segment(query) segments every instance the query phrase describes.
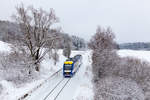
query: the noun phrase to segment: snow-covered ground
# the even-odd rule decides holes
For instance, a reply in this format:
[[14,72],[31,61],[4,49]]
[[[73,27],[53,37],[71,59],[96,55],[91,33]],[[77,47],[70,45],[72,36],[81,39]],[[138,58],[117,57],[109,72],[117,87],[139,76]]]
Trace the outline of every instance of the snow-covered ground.
[[[70,99],[77,100],[92,100],[93,95],[92,88],[91,78],[92,79],[90,60],[90,52],[88,51],[72,51],[71,57],[77,54],[81,54],[83,57],[83,63],[79,70],[73,78],[71,78],[71,79],[58,98],[58,100],[72,100]],[[20,86],[18,87],[13,84],[12,83],[2,79],[0,81],[0,85],[2,85],[3,89],[2,93],[0,95],[0,100],[16,100],[25,94],[30,92],[30,90],[32,90],[47,79],[50,76],[61,68],[62,68],[63,64],[63,63],[66,59],[62,54],[62,50],[59,50],[59,57],[60,55],[59,62],[55,65],[54,66],[54,62],[48,58],[48,54],[45,58],[41,65],[41,70],[39,79],[34,81],[34,82],[27,83],[22,86]],[[47,94],[54,85],[62,78],[62,72],[55,76],[57,77],[52,78],[39,88],[32,93],[25,99],[30,100],[41,100],[43,99],[43,96],[47,95]],[[6,52],[6,53],[10,52],[11,49],[9,44],[5,43],[0,41],[0,53]],[[42,99],[40,99],[41,97]]]
[[0,52],[9,52],[11,50],[10,45],[10,44],[0,41]]
[[[0,94],[0,100],[16,100],[22,96],[27,93],[34,88],[40,84],[46,79],[59,69],[61,68],[61,66],[66,58],[65,57],[61,55],[62,51],[61,49],[59,52],[60,58],[61,59],[55,66],[54,63],[52,60],[48,59],[48,54],[45,59],[42,63],[41,66],[41,70],[39,79],[36,80],[32,82],[24,84],[21,86],[19,86],[19,87],[12,83],[3,79],[3,77],[1,77],[1,72],[0,74],[0,86],[2,86],[2,90],[0,90],[1,91],[3,91]],[[6,53],[4,54],[9,53],[10,53],[11,49],[10,44],[0,41],[0,53]],[[1,71],[1,68],[0,70]]]
[[[83,64],[73,78],[71,78],[67,85],[60,94],[57,99],[58,100],[93,100],[93,88],[91,80],[92,80],[91,63],[91,52],[89,51],[72,51],[72,55],[70,56],[73,56],[77,54],[81,54],[83,57]],[[13,84],[12,83],[7,81],[0,78],[0,85],[2,85],[3,89],[2,93],[0,95],[0,100],[16,100],[23,95],[27,93],[35,87],[37,86],[50,76],[61,68],[62,68],[63,64],[63,63],[66,59],[62,54],[62,50],[59,50],[59,57],[60,55],[59,61],[55,66],[54,63],[52,60],[48,59],[48,56],[46,56],[45,60],[42,62],[41,67],[41,71],[39,79],[33,82],[22,85],[24,86],[17,87]],[[31,93],[29,96],[27,96],[26,100],[43,100],[56,85],[59,81],[63,79],[62,72],[51,78],[39,88]],[[150,51],[144,51],[126,50],[119,50],[118,53],[121,57],[130,56],[145,60],[150,61]],[[8,52],[11,50],[8,44],[0,41],[0,53],[3,52]],[[66,79],[62,81],[62,86],[60,84],[60,86],[56,88],[55,93],[49,96],[47,100],[52,100],[60,90],[59,87],[62,87],[65,83],[68,79]]]
[[[73,78],[72,77],[66,86],[57,98],[57,100],[92,100],[93,95],[91,79],[92,79],[91,68],[90,63],[88,62],[92,62],[90,60],[90,52],[86,51],[74,51],[72,52],[72,56],[73,56],[77,54],[81,54],[83,57],[83,62],[84,62],[78,71]],[[60,84],[49,96],[48,95],[51,91],[56,85],[58,83],[63,79],[62,72],[60,73],[51,79],[45,84],[40,88],[29,96],[26,100],[44,100],[45,97],[47,96],[48,96],[47,98],[46,100],[54,100],[54,99],[60,90],[67,81],[68,80],[69,80],[68,78],[64,79]],[[38,95],[39,94],[41,95]]]
[[121,57],[125,57],[128,56],[136,58],[143,60],[145,60],[149,62],[150,62],[150,51],[146,51],[134,50],[119,50],[118,53]]

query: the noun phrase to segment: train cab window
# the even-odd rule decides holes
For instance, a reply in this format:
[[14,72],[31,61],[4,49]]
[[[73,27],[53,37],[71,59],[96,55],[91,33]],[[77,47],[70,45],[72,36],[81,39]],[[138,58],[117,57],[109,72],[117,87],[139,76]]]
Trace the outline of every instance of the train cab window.
[[72,66],[71,64],[65,64],[64,66],[64,70],[71,70]]
[[65,61],[72,61],[73,59],[74,58],[69,58]]

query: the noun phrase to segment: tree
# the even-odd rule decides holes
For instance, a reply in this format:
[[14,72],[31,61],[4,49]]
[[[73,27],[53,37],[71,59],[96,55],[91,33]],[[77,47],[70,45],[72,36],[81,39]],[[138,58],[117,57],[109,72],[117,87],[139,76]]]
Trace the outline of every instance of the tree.
[[75,50],[79,50],[80,49],[85,48],[86,45],[84,39],[81,38],[76,36],[73,36],[71,37],[73,45],[75,49]]
[[107,29],[103,29],[100,27],[98,27],[96,31],[96,33],[91,39],[88,45],[92,50],[98,50],[102,51],[107,49],[111,51],[112,50],[115,48],[116,44],[114,40],[115,36],[111,29],[111,28],[108,27]]
[[51,57],[54,61],[55,66],[56,64],[59,60],[58,49],[62,48],[61,47],[62,41],[63,40],[62,36],[57,33],[53,34],[56,36],[54,37],[57,37],[55,41],[52,46],[48,44],[52,44],[50,43],[47,44],[49,48],[49,57],[51,60]]
[[64,42],[63,55],[68,58],[70,58],[71,52],[71,40],[67,34],[65,35],[64,36]]
[[[55,37],[52,33],[57,31],[57,29],[53,29],[52,26],[54,24],[57,22],[58,22],[58,18],[56,17],[53,9],[50,10],[50,12],[47,12],[41,8],[40,9],[36,9],[33,7],[29,7],[25,8],[22,4],[21,6],[17,7],[16,6],[17,14],[13,16],[13,17],[18,25],[19,25],[20,29],[20,30],[23,34],[21,38],[19,39],[21,44],[22,45],[27,47],[28,52],[29,52],[31,57],[34,62],[36,71],[39,71],[39,65],[45,55],[49,50],[48,49],[44,50],[42,50],[45,46],[46,48],[46,44],[50,43],[49,46],[52,46],[57,37]],[[56,31],[51,31],[51,30],[55,30]]]
[[92,69],[94,77],[94,81],[97,81],[100,77],[104,77],[105,75],[109,73],[110,75],[113,71],[113,70],[117,63],[119,58],[116,53],[114,49],[115,47],[114,35],[110,28],[104,29],[103,29],[100,27],[98,27],[95,35],[93,36],[88,45],[93,51],[92,58]]
[[54,49],[54,54],[53,52],[52,57],[54,61],[54,65],[56,65],[56,64],[59,60],[59,56],[56,49],[55,51]]

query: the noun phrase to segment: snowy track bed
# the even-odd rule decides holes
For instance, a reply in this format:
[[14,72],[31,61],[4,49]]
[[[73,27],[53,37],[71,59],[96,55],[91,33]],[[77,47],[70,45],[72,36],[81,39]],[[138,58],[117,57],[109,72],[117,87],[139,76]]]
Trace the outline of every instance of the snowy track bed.
[[[61,93],[62,91],[63,93],[63,90],[67,85],[71,79],[72,78],[66,79],[68,78],[64,78],[59,82],[58,83],[54,88],[54,89],[52,89],[48,95],[43,99],[46,100],[57,100],[57,99]],[[55,87],[56,87],[57,88],[55,88]]]
[[56,76],[58,75],[56,74],[59,74],[62,70],[62,68],[60,69],[54,73],[49,77],[46,79],[41,83],[29,91],[18,99],[18,100],[22,100],[26,98],[28,96],[29,96],[35,91],[43,85],[52,78]]
[[[80,54],[82,54],[83,58],[83,63],[79,69],[76,73],[72,78],[64,78],[62,72],[58,73],[58,75],[56,75],[56,76],[52,78],[48,81],[42,86],[29,96],[24,100],[73,100],[71,99],[77,100],[74,98],[78,95],[77,91],[80,89],[83,84],[87,84],[91,83],[87,81],[86,73],[87,67],[88,66],[89,66],[88,60],[89,56],[86,54],[89,54],[89,52],[82,52],[81,50]],[[79,54],[79,52],[76,53]],[[91,77],[88,78],[91,79]],[[76,54],[75,52],[74,54]],[[81,92],[80,90],[79,92]],[[75,95],[76,93],[76,96]]]

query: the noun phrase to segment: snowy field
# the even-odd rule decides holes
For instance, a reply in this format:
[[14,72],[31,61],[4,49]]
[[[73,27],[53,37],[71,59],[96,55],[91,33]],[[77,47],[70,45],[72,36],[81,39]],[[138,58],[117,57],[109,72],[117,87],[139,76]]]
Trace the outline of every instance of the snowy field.
[[[73,78],[72,77],[66,86],[57,98],[57,100],[93,100],[93,89],[91,79],[92,81],[91,64],[91,52],[89,51],[72,51],[72,55],[70,56],[73,56],[77,54],[81,54],[83,57],[83,63],[78,71]],[[46,56],[45,60],[42,62],[40,71],[41,70],[39,79],[36,80],[30,83],[24,84],[24,85],[20,87],[16,87],[15,85],[10,82],[8,82],[1,77],[0,78],[0,85],[2,85],[3,89],[2,93],[0,95],[0,100],[16,100],[23,95],[27,93],[35,87],[37,86],[50,76],[57,71],[62,68],[63,64],[63,63],[66,59],[62,54],[62,50],[59,50],[59,54],[60,56],[59,61],[55,66],[54,63],[52,60],[48,59],[48,56]],[[61,70],[61,72],[56,75],[56,76],[51,78],[40,87],[36,90],[31,93],[25,100],[43,100],[55,86],[59,81],[63,79],[62,72]],[[150,51],[144,51],[126,50],[122,50],[118,51],[118,53],[121,57],[130,56],[148,61],[150,61]],[[59,87],[62,87],[65,83],[68,79],[66,79],[62,81],[62,86],[61,85],[55,89],[54,93],[49,96],[48,96],[46,100],[53,100],[56,96],[56,94],[60,91]],[[6,43],[0,42],[0,52],[4,52],[6,53],[10,51],[11,50],[8,44]]]
[[121,57],[125,57],[128,56],[136,58],[150,62],[150,51],[146,51],[134,50],[119,50],[118,53]]

